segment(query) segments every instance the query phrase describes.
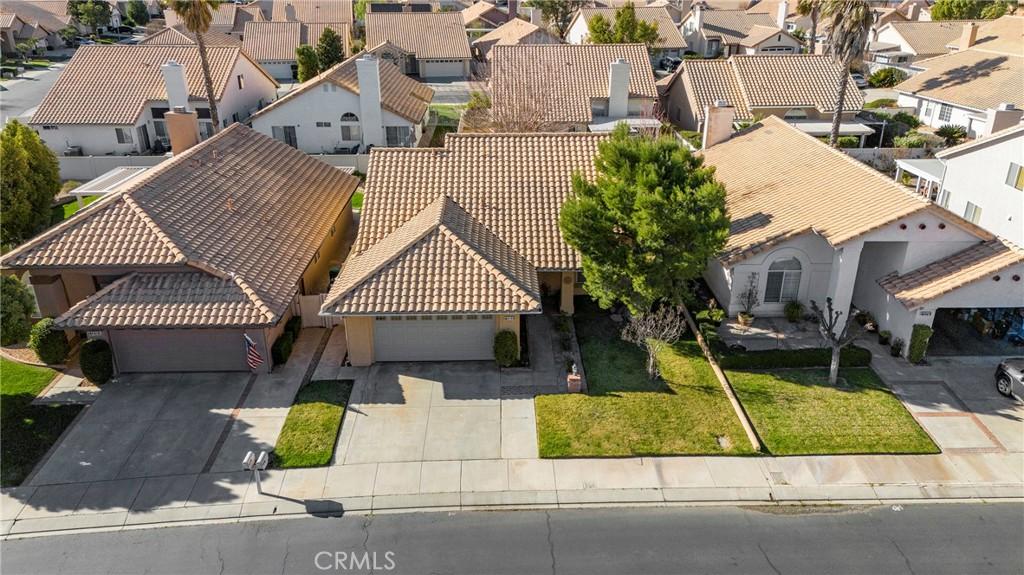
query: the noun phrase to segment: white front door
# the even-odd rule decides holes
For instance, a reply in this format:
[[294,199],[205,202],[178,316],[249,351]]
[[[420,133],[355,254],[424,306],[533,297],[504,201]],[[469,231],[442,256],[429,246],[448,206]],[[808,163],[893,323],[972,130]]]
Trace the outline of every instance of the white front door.
[[494,360],[493,347],[495,324],[494,316],[466,315],[444,316],[400,316],[376,319],[374,323],[374,361],[443,361]]

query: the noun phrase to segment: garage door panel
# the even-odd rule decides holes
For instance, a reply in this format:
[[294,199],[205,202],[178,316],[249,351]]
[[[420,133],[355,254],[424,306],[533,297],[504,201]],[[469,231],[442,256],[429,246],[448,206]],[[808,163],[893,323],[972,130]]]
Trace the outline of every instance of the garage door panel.
[[109,332],[118,368],[123,373],[142,372],[234,371],[247,371],[244,342],[241,331],[235,330],[114,330]]
[[374,323],[374,356],[376,361],[452,361],[493,360],[494,319],[489,317],[469,319],[392,319],[377,319]]

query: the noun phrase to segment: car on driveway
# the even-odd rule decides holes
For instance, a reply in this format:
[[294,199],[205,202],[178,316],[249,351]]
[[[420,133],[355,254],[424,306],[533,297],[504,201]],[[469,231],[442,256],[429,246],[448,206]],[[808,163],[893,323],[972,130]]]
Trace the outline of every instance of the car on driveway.
[[659,63],[659,67],[664,70],[671,72],[675,71],[682,62],[681,58],[675,57],[665,57],[660,59]]
[[856,85],[860,89],[865,89],[869,87],[869,83],[861,73],[852,73],[851,77]]
[[1019,400],[1024,400],[1024,357],[1006,359],[999,364],[995,373],[996,386],[998,391],[1003,395],[1009,397],[1015,397]]

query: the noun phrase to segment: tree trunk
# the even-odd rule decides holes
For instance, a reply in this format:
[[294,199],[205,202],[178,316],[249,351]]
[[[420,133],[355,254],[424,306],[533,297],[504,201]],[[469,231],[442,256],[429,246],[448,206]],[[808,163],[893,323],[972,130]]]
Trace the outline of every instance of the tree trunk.
[[647,369],[648,375],[651,380],[655,380],[658,376],[657,365],[656,350],[648,350]]
[[834,147],[838,147],[839,130],[844,106],[849,77],[849,69],[852,62],[852,55],[845,58],[842,62],[839,89],[837,94],[829,141],[830,146]]
[[195,32],[196,38],[201,64],[207,99],[210,110],[211,118],[213,125],[213,133],[216,134],[220,128],[219,116],[217,108],[209,63],[205,43],[201,33]]
[[811,11],[810,17],[811,19],[811,26],[808,39],[808,53],[812,55],[816,53],[816,34],[818,23],[819,13],[819,9],[816,5]]
[[841,353],[841,349],[838,345],[833,345],[831,359],[829,377],[829,384],[832,386],[836,386],[838,381],[838,375]]

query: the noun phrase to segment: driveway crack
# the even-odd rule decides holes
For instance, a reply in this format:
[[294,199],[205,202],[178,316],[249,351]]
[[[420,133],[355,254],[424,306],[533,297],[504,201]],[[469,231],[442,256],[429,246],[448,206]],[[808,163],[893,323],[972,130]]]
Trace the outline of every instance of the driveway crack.
[[778,569],[769,557],[767,553],[760,543],[756,545],[761,552],[764,558],[768,564],[772,569],[776,575],[782,575],[781,571]]
[[901,548],[890,536],[889,541],[895,548],[903,559],[908,570],[912,575],[916,575],[914,570],[909,559]]
[[551,571],[552,575],[556,575],[556,558],[551,525],[551,516],[550,511],[545,511],[547,532],[547,539],[551,561]]

